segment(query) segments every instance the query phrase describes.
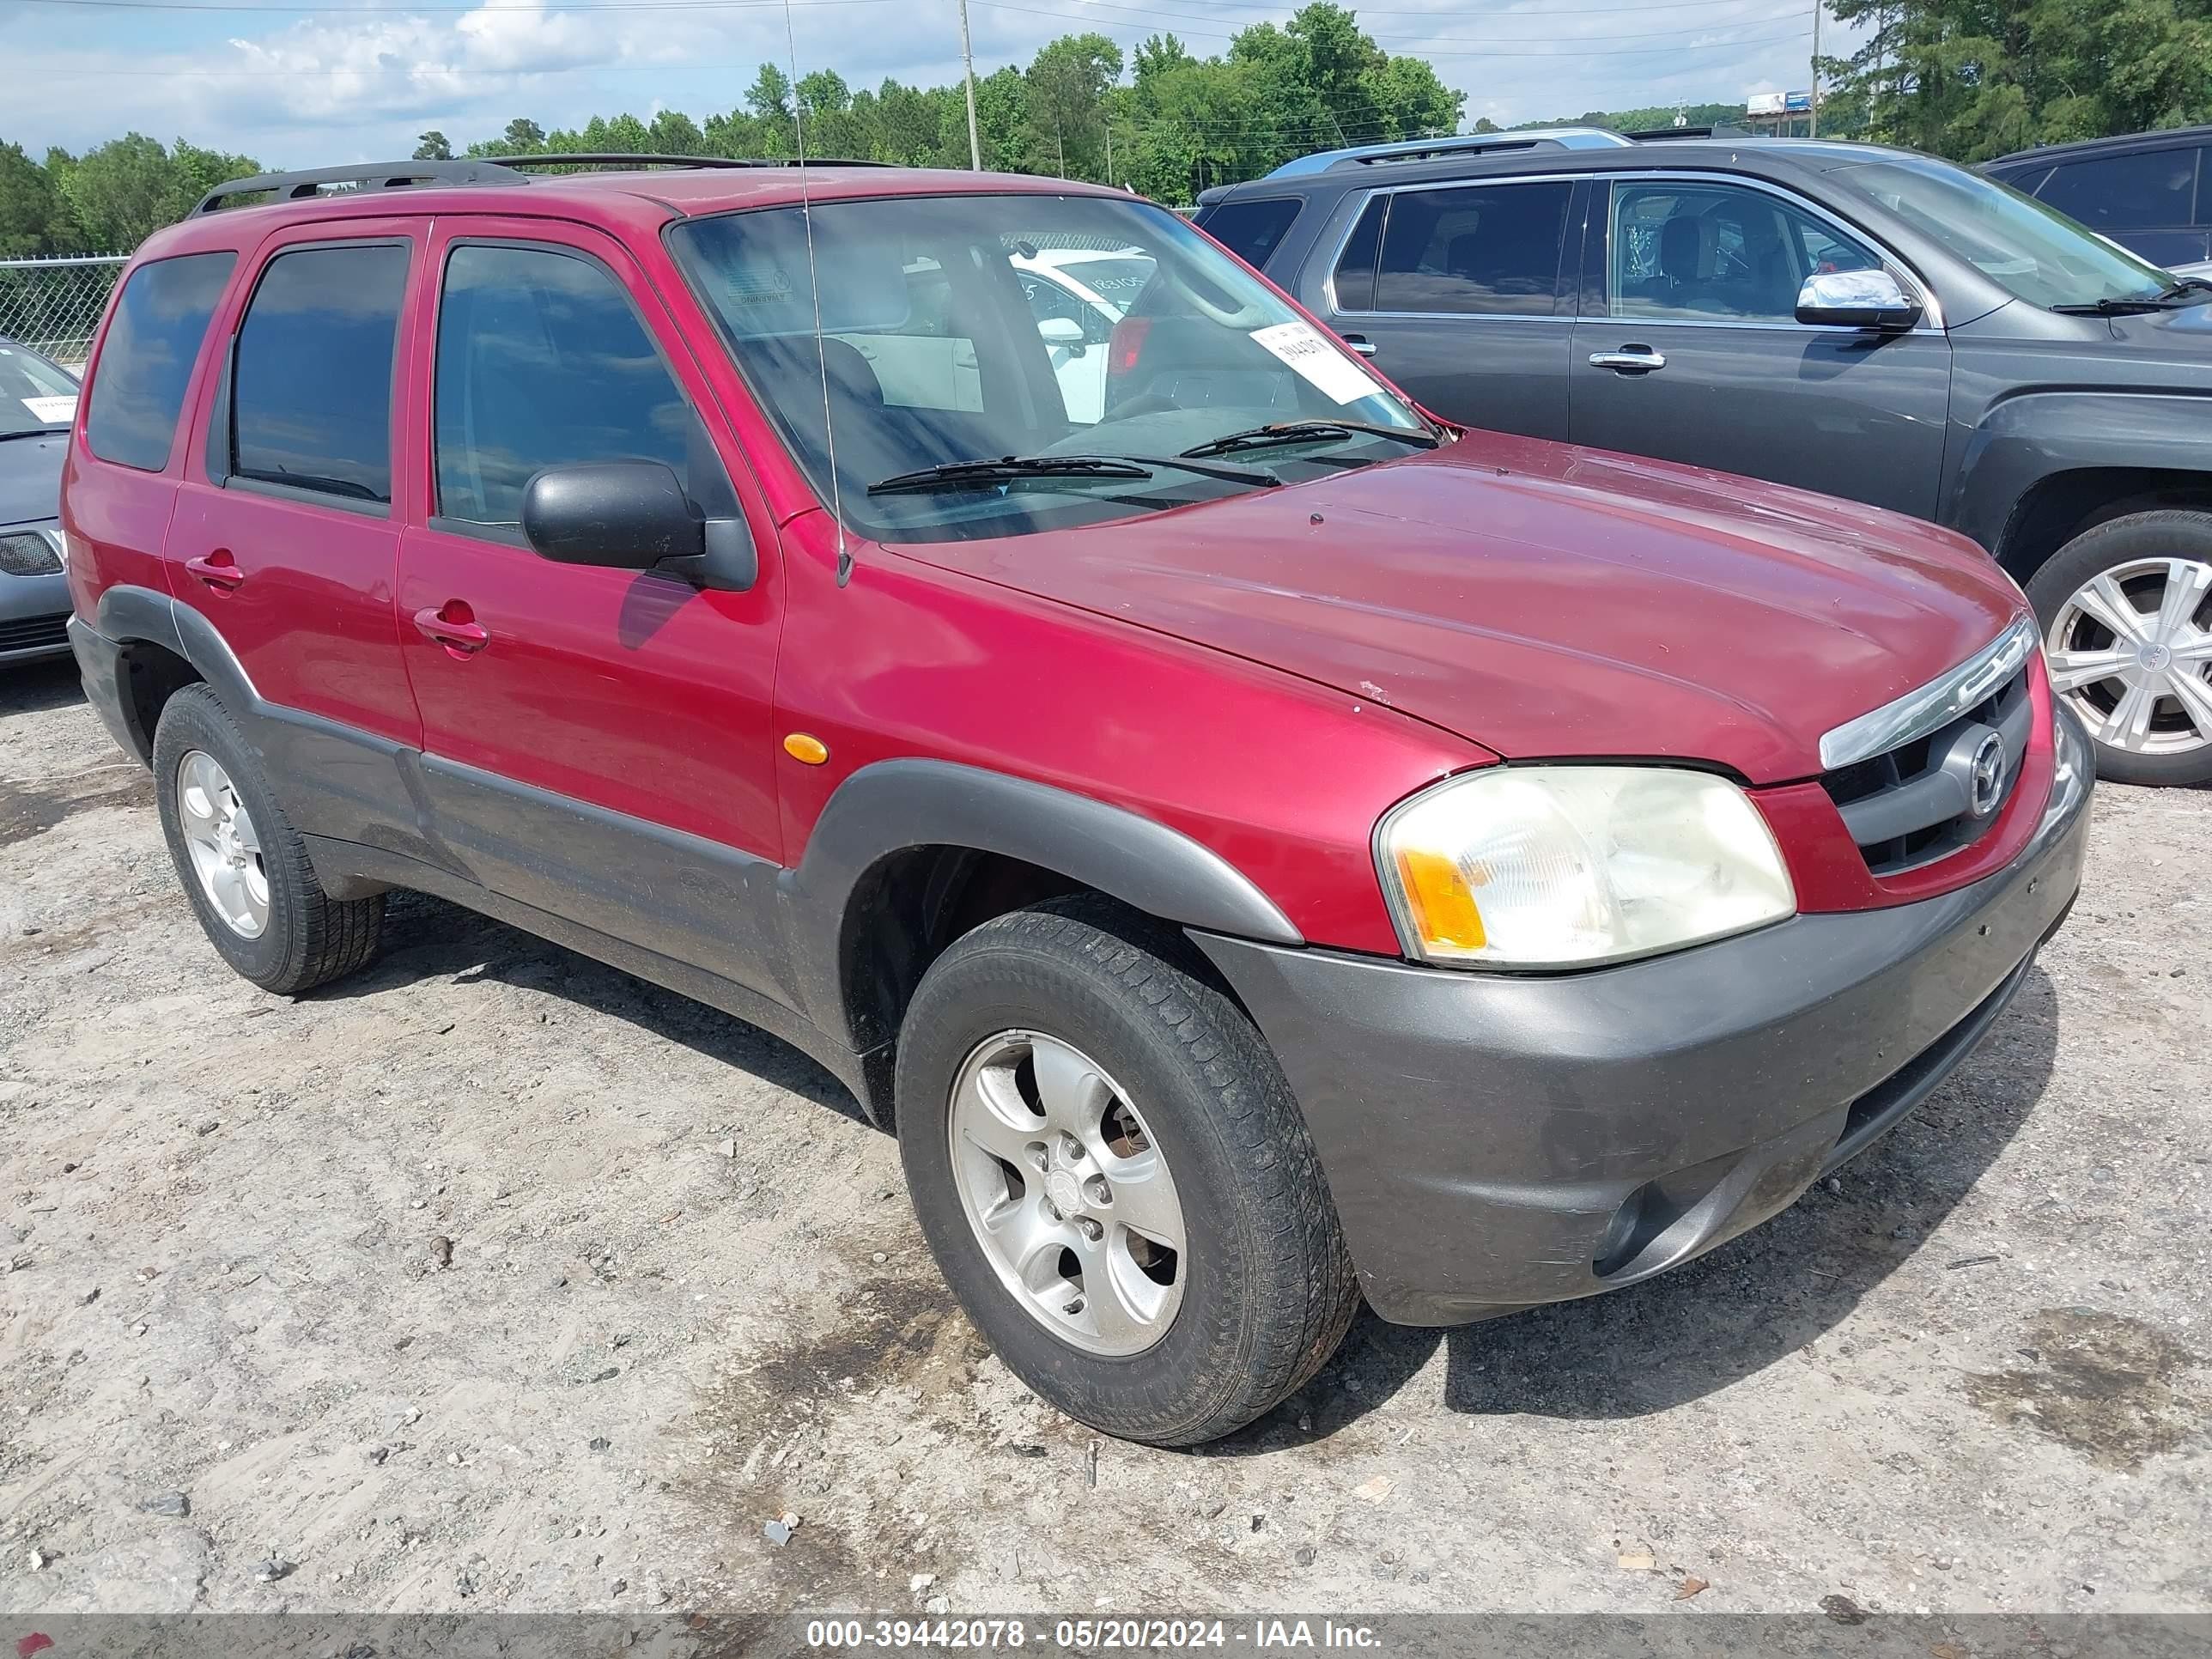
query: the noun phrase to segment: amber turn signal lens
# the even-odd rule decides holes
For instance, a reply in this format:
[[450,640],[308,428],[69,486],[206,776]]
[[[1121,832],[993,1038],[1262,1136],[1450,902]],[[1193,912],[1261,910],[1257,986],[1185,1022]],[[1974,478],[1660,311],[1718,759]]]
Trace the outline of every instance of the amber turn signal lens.
[[1410,848],[1398,852],[1396,861],[1402,889],[1421,938],[1431,943],[1469,951],[1481,950],[1486,943],[1486,933],[1474,897],[1455,860],[1433,852]]
[[819,765],[826,762],[829,753],[827,747],[817,738],[807,733],[795,732],[787,736],[783,741],[784,750],[793,757],[808,765]]

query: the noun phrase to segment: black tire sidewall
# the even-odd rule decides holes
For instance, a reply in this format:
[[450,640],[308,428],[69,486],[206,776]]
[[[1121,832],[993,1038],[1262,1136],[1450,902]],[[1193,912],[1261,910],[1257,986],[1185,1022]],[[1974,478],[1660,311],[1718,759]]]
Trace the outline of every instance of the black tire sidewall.
[[[156,727],[152,760],[157,811],[179,879],[210,943],[236,972],[258,984],[280,981],[298,953],[303,923],[298,907],[303,882],[314,880],[288,821],[275,800],[258,758],[219,700],[203,685],[180,689],[166,702]],[[183,834],[179,800],[179,768],[186,754],[204,751],[222,767],[246,806],[262,844],[262,856],[270,890],[270,922],[258,937],[248,939],[233,930],[210,903],[201,884]]]
[[[1233,1149],[1218,1131],[1210,1087],[1169,1030],[1092,966],[1006,941],[955,947],[925,981],[903,1026],[897,1066],[897,1121],[902,1159],[921,1225],[951,1289],[1005,1364],[1035,1391],[1082,1420],[1122,1437],[1167,1444],[1211,1436],[1200,1428],[1227,1403],[1219,1379],[1241,1375],[1249,1363],[1252,1237]],[[1175,1181],[1186,1228],[1183,1298],[1166,1335],[1142,1353],[1118,1358],[1085,1352],[1049,1332],[1006,1291],[973,1232],[954,1182],[949,1135],[951,1088],[966,1059],[983,1040],[1008,1030],[1034,1030],[1073,1043],[1130,1092]]]
[[[2142,558],[2179,556],[2212,563],[2212,514],[2180,509],[2163,509],[2124,516],[2095,526],[2069,541],[2033,573],[2023,586],[2045,634],[2072,596],[2100,573]],[[2156,787],[2212,783],[2212,746],[2185,755],[2136,755],[2098,742],[2093,728],[2088,733],[2100,779]]]

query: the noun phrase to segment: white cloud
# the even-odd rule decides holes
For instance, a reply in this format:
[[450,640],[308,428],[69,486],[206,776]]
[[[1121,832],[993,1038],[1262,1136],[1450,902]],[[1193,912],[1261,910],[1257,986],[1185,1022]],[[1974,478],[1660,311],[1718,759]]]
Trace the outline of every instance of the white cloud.
[[[0,14],[0,53],[11,65],[5,136],[38,149],[52,142],[80,148],[131,128],[246,151],[272,164],[304,166],[405,154],[422,129],[436,125],[459,146],[526,114],[547,127],[579,125],[592,114],[674,108],[699,118],[737,106],[759,62],[788,64],[781,8],[562,11],[542,0],[490,0],[470,11],[324,13],[281,27],[245,29],[243,14],[219,14],[207,26],[169,14],[106,14],[27,3]],[[1806,14],[1776,16],[1776,0],[1594,9],[1583,0],[1472,14],[1457,0],[1395,0],[1360,21],[1390,52],[1429,57],[1446,82],[1468,93],[1467,116],[1510,123],[1604,108],[1731,98],[1805,85],[1810,40],[1793,38]],[[834,67],[857,88],[890,76],[924,84],[946,83],[959,74],[952,5],[890,0],[825,5],[802,3],[792,11],[801,68]],[[1200,56],[1225,51],[1227,33],[1291,9],[1194,4],[1191,0],[1021,0],[1016,11],[975,2],[971,11],[979,71],[1023,61],[1054,34],[1095,27],[1128,48],[1151,33],[1178,33]],[[1832,23],[1829,51],[1849,50]]]

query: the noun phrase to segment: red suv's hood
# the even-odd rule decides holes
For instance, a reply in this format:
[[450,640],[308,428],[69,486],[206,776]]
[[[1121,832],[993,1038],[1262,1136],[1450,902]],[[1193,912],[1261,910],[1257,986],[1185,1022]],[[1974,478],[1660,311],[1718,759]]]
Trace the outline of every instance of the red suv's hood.
[[912,555],[1277,666],[1438,724],[1509,757],[1677,756],[1720,763],[1760,783],[1815,775],[1821,733],[1930,679],[1990,641],[2024,606],[2014,586],[1981,551],[1955,535],[1893,514],[1732,477],[1571,447],[1474,433],[1441,451],[1294,488],[1255,492],[1200,508],[1066,532],[911,547]]

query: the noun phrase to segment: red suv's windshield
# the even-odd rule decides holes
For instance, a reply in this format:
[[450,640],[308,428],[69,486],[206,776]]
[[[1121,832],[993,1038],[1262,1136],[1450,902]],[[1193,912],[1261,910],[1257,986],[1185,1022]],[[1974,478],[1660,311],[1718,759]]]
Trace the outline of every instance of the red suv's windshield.
[[[811,250],[805,211],[795,206],[690,221],[671,233],[673,244],[738,363],[827,501],[833,453],[844,515],[864,532],[890,540],[994,536],[1114,518],[1384,458],[1430,438],[1425,422],[1351,356],[1175,216],[1146,203],[1088,196],[990,195],[831,203],[813,207]],[[1038,277],[1063,273],[1078,283],[1111,276],[1110,313],[1086,319],[1061,288]],[[1231,435],[1286,422],[1318,422],[1304,440],[1221,443]],[[1024,467],[948,478],[951,464],[1020,458]]]

